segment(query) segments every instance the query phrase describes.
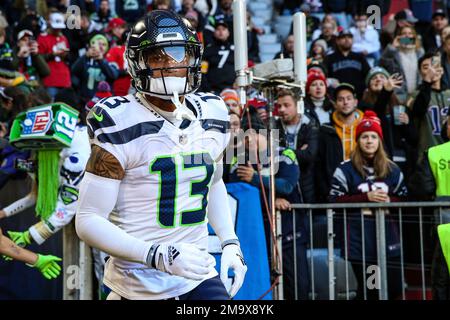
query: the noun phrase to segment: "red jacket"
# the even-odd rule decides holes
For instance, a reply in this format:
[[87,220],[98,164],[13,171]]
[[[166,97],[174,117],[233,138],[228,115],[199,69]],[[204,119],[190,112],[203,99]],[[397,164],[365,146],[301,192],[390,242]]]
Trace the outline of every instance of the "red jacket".
[[[46,59],[50,70],[50,75],[42,79],[45,87],[57,87],[66,88],[71,86],[71,79],[70,70],[66,63],[62,60],[57,57],[51,57],[50,59]],[[57,36],[50,34],[45,35],[40,35],[37,40],[39,47],[39,53],[46,56],[60,50],[64,49],[69,49],[69,43],[67,39],[64,35]]]
[[111,63],[114,64],[119,71],[119,76],[113,83],[113,89],[114,95],[123,96],[127,95],[131,84],[131,78],[129,74],[125,70],[126,63],[124,58],[125,46],[115,46],[111,48],[108,52],[106,56],[106,60]]

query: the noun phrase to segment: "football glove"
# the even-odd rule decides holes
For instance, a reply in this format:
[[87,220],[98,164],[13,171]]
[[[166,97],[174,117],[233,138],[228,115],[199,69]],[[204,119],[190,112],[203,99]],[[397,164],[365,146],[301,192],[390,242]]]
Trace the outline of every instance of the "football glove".
[[21,232],[8,231],[8,234],[12,241],[21,247],[25,247],[27,245],[31,244],[31,237],[29,231]]
[[241,287],[244,281],[245,275],[247,271],[247,267],[243,258],[243,254],[242,253],[239,245],[235,244],[228,244],[223,247],[222,252],[221,260],[220,277],[225,286],[228,276],[228,272],[229,268],[233,269],[235,275],[233,283],[231,287],[228,292],[231,298],[234,297]]
[[216,262],[213,256],[208,253],[205,249],[202,249],[195,245],[184,243],[178,243],[174,244],[166,244],[154,245],[150,251],[147,261],[148,265],[161,271],[169,273],[169,274],[183,277],[194,280],[201,280],[213,270]]
[[49,280],[57,278],[59,276],[61,269],[57,262],[62,260],[61,258],[51,255],[42,255],[38,254],[38,258],[37,262],[33,265],[31,266],[39,270],[44,277]]

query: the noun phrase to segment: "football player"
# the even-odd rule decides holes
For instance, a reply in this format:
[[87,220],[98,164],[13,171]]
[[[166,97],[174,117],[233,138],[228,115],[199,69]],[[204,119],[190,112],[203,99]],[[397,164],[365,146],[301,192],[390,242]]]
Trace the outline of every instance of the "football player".
[[[221,167],[218,163],[229,140],[229,119],[227,107],[221,98],[211,94],[194,93],[200,87],[202,47],[197,35],[187,20],[170,11],[155,10],[135,23],[128,36],[125,55],[133,84],[137,91],[135,95],[105,98],[95,105],[87,117],[92,151],[80,189],[79,205],[76,216],[76,230],[82,240],[112,256],[105,265],[104,283],[112,290],[107,299],[208,299],[219,300],[232,298],[241,287],[247,270],[231,218],[227,193],[222,177]],[[220,279],[215,269],[215,259],[208,252],[208,221],[221,241],[222,249]],[[224,285],[230,268],[234,270],[234,281],[228,292]]]

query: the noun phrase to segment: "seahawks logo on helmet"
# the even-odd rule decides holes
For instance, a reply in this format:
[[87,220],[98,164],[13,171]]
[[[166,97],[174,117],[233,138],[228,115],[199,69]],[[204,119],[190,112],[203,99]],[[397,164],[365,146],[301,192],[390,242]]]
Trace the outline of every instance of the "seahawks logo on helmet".
[[[201,79],[201,69],[202,45],[195,30],[191,26],[188,20],[171,11],[161,10],[154,10],[134,24],[128,35],[125,54],[128,65],[128,70],[133,80],[135,88],[140,92],[164,98],[172,96],[174,91],[178,92],[179,96],[194,92],[199,88]],[[161,61],[171,61],[168,63],[161,63]],[[180,78],[180,74],[186,75]]]

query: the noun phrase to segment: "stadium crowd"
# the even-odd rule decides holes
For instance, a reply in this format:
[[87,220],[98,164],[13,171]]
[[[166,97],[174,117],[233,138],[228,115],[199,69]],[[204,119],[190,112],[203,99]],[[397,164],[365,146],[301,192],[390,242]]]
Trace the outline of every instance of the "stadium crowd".
[[[276,176],[276,209],[289,212],[293,203],[420,201],[436,199],[439,195],[428,155],[430,148],[448,143],[450,135],[450,28],[447,9],[438,1],[420,1],[433,3],[428,14],[416,6],[406,7],[395,13],[389,13],[390,1],[316,0],[274,1],[280,15],[291,15],[301,10],[307,15],[308,71],[303,114],[297,112],[298,94],[284,88],[277,92],[274,114],[279,135],[280,151],[276,154],[279,167]],[[124,56],[128,26],[149,11],[157,9],[173,10],[184,16],[198,32],[203,43],[202,82],[200,90],[220,95],[229,108],[231,130],[236,133],[241,129],[254,129],[247,142],[233,139],[226,152],[236,153],[244,142],[247,155],[258,150],[262,155],[267,147],[267,137],[261,133],[268,125],[268,101],[254,88],[248,88],[248,109],[242,110],[235,81],[232,0],[84,0],[4,0],[0,5],[0,191],[10,179],[25,179],[27,175],[15,168],[13,158],[27,159],[29,153],[14,149],[8,142],[12,122],[18,114],[31,107],[57,101],[66,103],[79,111],[82,123],[95,103],[105,97],[116,95],[122,96],[135,92]],[[305,212],[297,210],[300,215],[294,230],[290,217],[283,220],[283,242],[285,285],[285,298],[294,299],[292,243],[297,240],[298,299],[307,299],[310,289],[307,256],[309,223]],[[261,189],[269,186],[267,171],[247,159],[244,164],[233,161],[224,165],[225,183],[244,182]],[[265,31],[254,25],[249,11],[248,28],[248,50],[249,68],[261,62],[258,37]],[[361,223],[358,217],[349,223],[351,235],[350,258],[355,271],[361,259]],[[393,220],[388,231],[388,258],[398,263],[398,223]],[[364,225],[367,257],[374,260],[374,220]],[[365,9],[372,4],[380,5],[384,23],[381,29],[374,28]],[[283,40],[283,49],[272,58],[293,58],[294,42],[292,26],[291,33]],[[67,14],[69,5],[77,5],[81,11],[74,19]],[[399,296],[401,285],[389,286],[391,297]],[[399,279],[398,268],[389,272],[389,279]],[[450,299],[445,295],[436,287],[435,297]],[[0,219],[8,215],[0,209]],[[68,20],[77,27],[68,27]]]

